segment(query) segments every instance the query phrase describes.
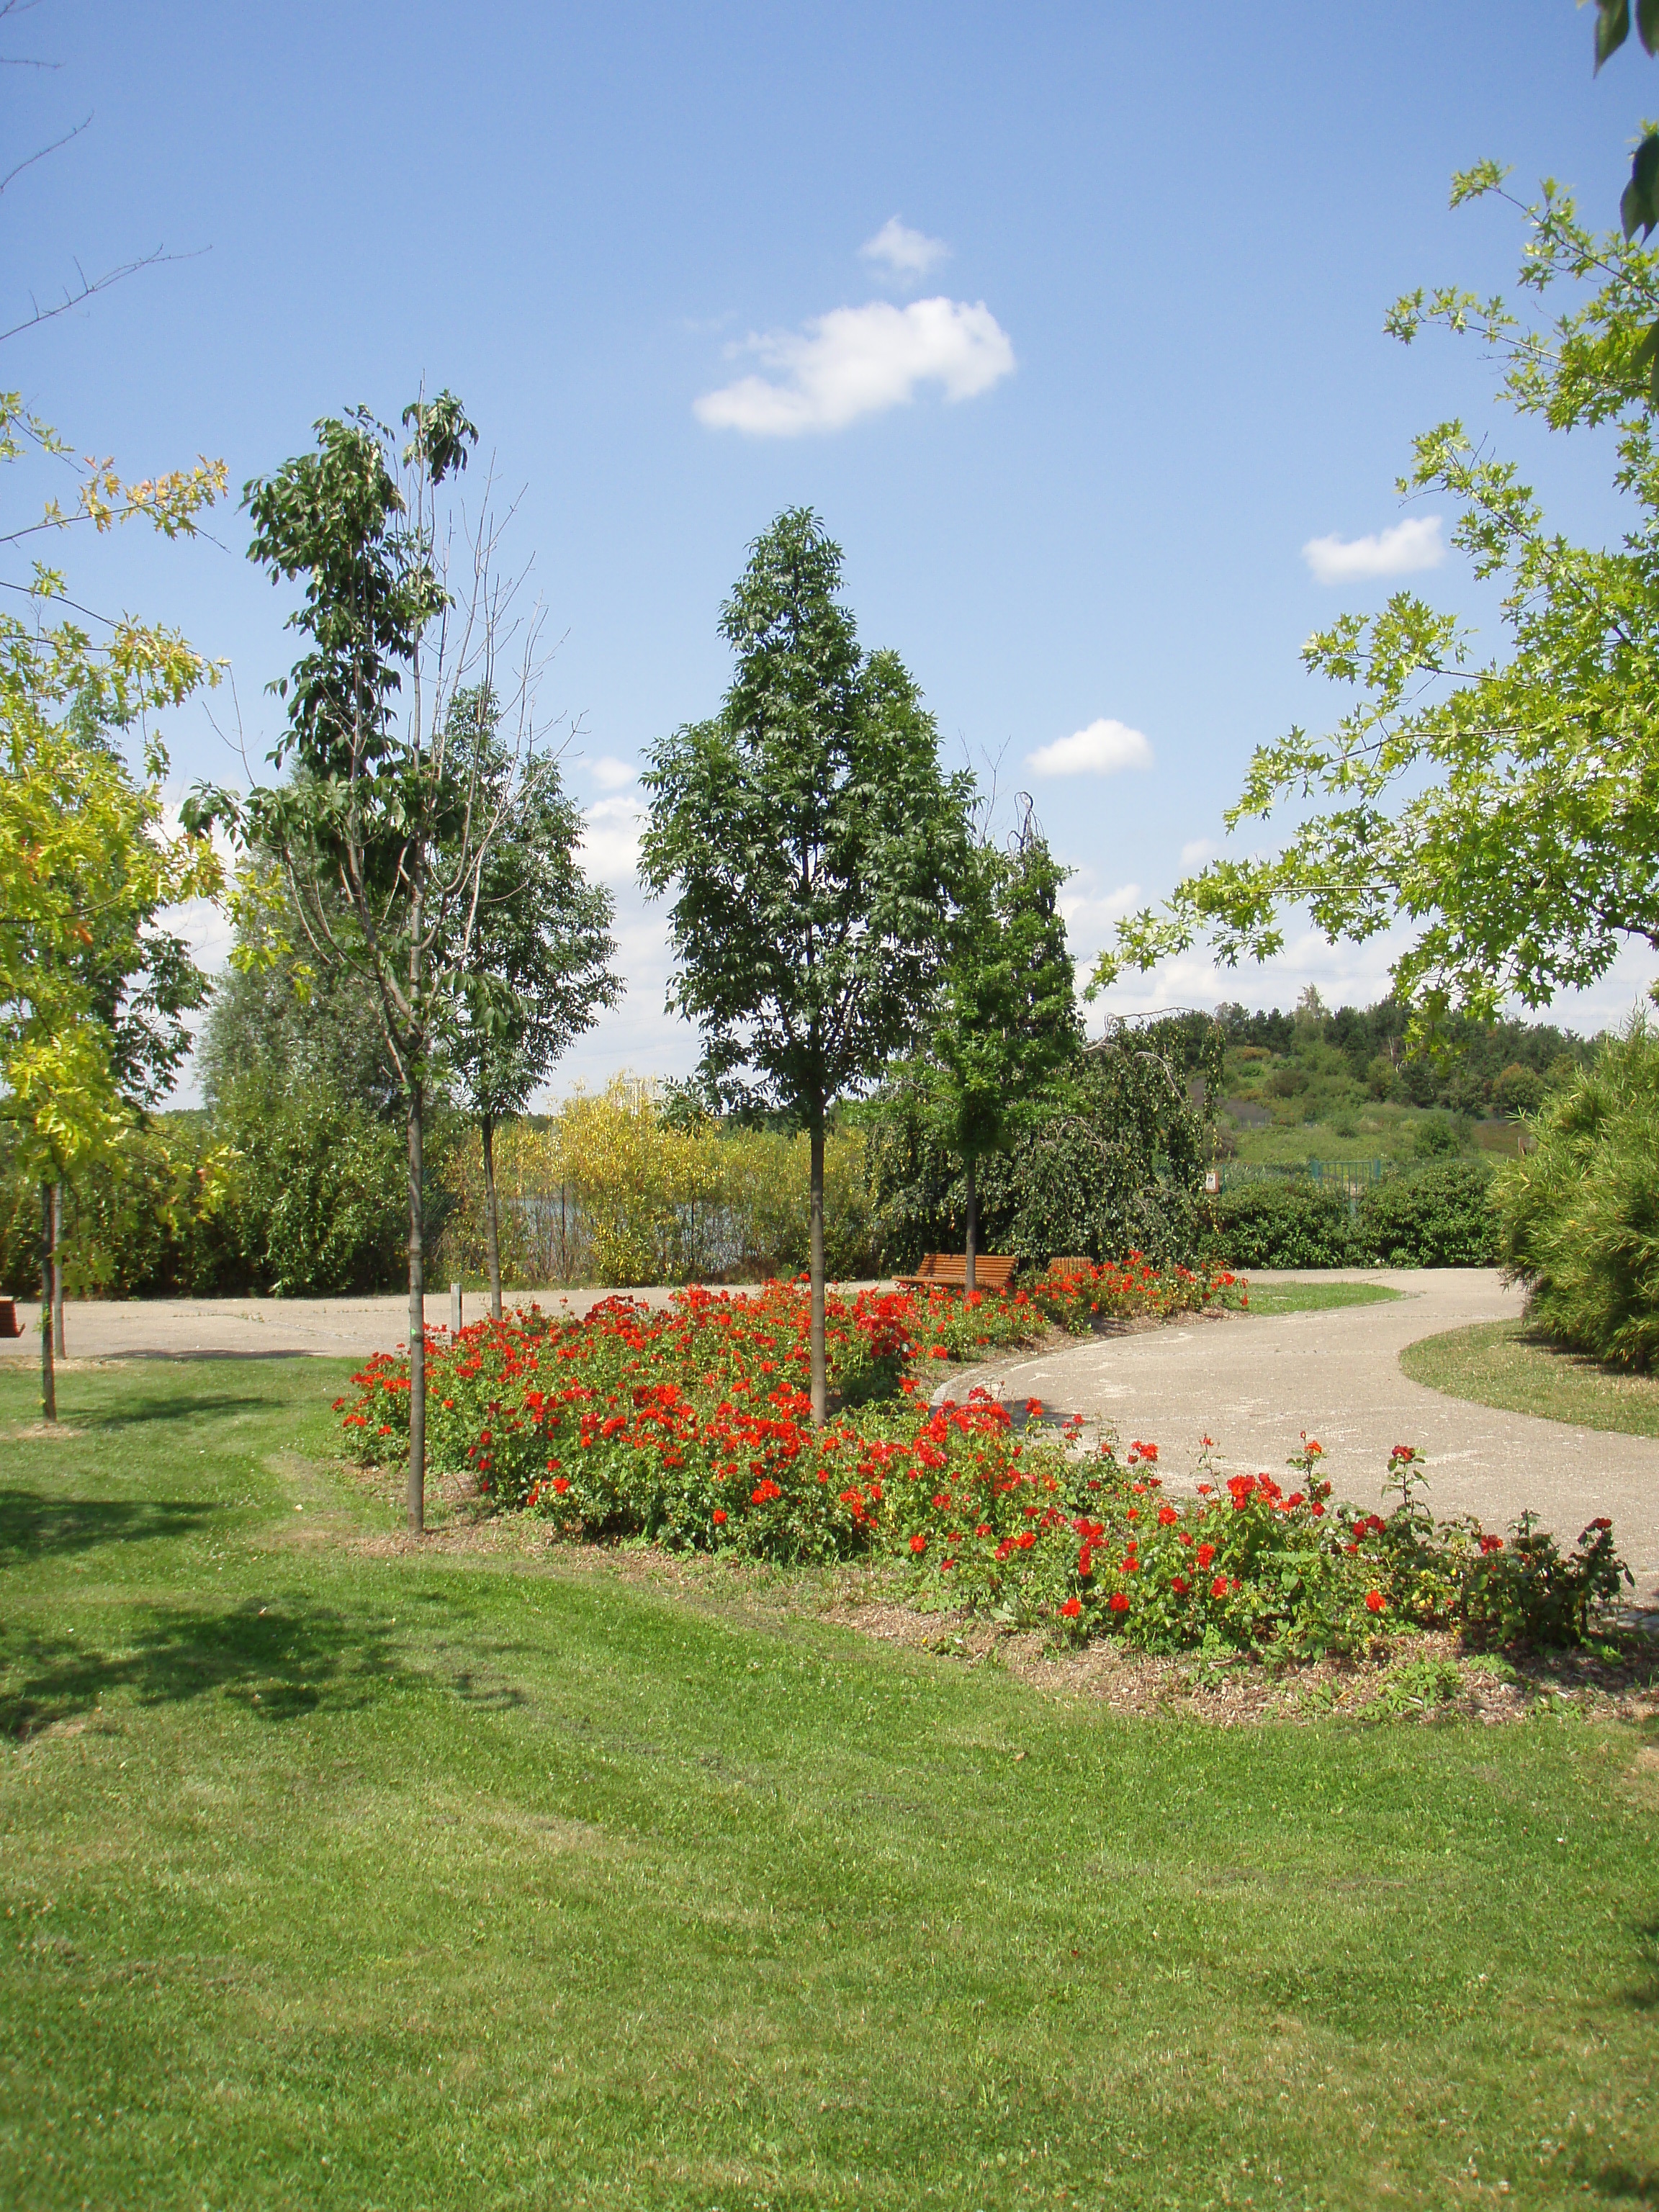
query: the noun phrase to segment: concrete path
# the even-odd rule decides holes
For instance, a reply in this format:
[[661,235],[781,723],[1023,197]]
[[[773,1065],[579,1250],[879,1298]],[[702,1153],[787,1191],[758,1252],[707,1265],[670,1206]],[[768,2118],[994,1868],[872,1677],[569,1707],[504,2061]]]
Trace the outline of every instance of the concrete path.
[[[1272,1317],[1231,1315],[1139,1334],[1083,1339],[1038,1357],[995,1363],[965,1374],[957,1391],[980,1379],[1002,1381],[1010,1397],[1040,1396],[1053,1412],[1111,1426],[1124,1443],[1142,1438],[1159,1444],[1161,1473],[1172,1487],[1188,1488],[1200,1437],[1213,1437],[1223,1472],[1267,1470],[1280,1478],[1304,1429],[1327,1448],[1323,1468],[1340,1494],[1361,1504],[1378,1504],[1389,1449],[1401,1442],[1427,1452],[1428,1504],[1440,1516],[1472,1512],[1500,1530],[1523,1509],[1534,1509],[1560,1540],[1570,1540],[1596,1515],[1612,1516],[1620,1546],[1638,1578],[1637,1602],[1659,1604],[1659,1440],[1596,1431],[1455,1400],[1407,1379],[1398,1364],[1401,1350],[1419,1339],[1479,1322],[1518,1317],[1522,1298],[1492,1270],[1371,1270],[1354,1279],[1383,1282],[1404,1293],[1398,1301]],[[1260,1271],[1252,1284],[1333,1278]]]
[[[1184,1487],[1202,1435],[1214,1438],[1225,1471],[1282,1470],[1304,1428],[1327,1446],[1326,1469],[1342,1494],[1364,1504],[1378,1499],[1389,1450],[1396,1441],[1413,1443],[1428,1452],[1431,1505],[1442,1514],[1471,1511],[1498,1528],[1530,1506],[1567,1540],[1596,1514],[1610,1515],[1645,1604],[1659,1603],[1659,1441],[1584,1430],[1453,1400],[1406,1380],[1397,1359],[1406,1344],[1468,1323],[1518,1316],[1522,1301],[1489,1270],[1424,1270],[1370,1274],[1405,1293],[1398,1302],[1275,1317],[1231,1316],[1124,1336],[1082,1339],[1041,1356],[999,1363],[951,1378],[959,1391],[978,1380],[1001,1379],[1013,1397],[1040,1396],[1055,1412],[1113,1426],[1121,1438],[1157,1441],[1166,1480]],[[393,1297],[314,1300],[237,1299],[73,1304],[65,1320],[70,1358],[361,1356],[403,1339],[408,1301]],[[20,1305],[25,1335],[0,1342],[0,1360],[38,1364],[37,1309]],[[542,1292],[542,1304],[583,1312],[607,1291]],[[447,1291],[427,1301],[428,1326],[448,1326]],[[672,1294],[655,1289],[631,1294],[660,1305]],[[487,1310],[482,1297],[468,1296],[467,1319]],[[1262,1273],[1257,1283],[1300,1279]]]
[[[406,1340],[409,1305],[406,1294],[319,1299],[240,1298],[74,1302],[65,1308],[65,1344],[67,1358],[333,1356],[361,1358]],[[507,1306],[538,1301],[544,1308],[582,1313],[606,1297],[625,1295],[660,1307],[673,1295],[667,1288],[619,1292],[595,1289],[510,1294]],[[38,1304],[18,1303],[21,1337],[0,1340],[0,1361],[39,1365]],[[425,1300],[427,1328],[447,1329],[452,1316],[448,1289]],[[470,1323],[488,1314],[488,1294],[474,1292],[465,1298],[464,1320]]]

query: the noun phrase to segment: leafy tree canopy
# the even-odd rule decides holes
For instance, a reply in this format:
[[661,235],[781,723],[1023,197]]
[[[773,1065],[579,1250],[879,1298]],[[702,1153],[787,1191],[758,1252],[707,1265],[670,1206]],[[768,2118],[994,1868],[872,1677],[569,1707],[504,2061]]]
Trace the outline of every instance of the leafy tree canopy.
[[[1512,463],[1490,454],[1453,420],[1420,436],[1402,493],[1445,495],[1462,508],[1453,537],[1480,578],[1498,580],[1510,652],[1482,658],[1463,625],[1412,592],[1395,592],[1376,617],[1345,616],[1304,647],[1305,663],[1359,696],[1332,732],[1316,738],[1298,729],[1256,752],[1230,828],[1311,803],[1276,856],[1220,860],[1178,886],[1167,909],[1131,916],[1094,973],[1097,988],[1132,965],[1150,966],[1206,936],[1224,961],[1270,957],[1283,947],[1285,908],[1302,902],[1329,939],[1364,939],[1404,919],[1412,939],[1393,969],[1396,992],[1431,1029],[1454,1006],[1490,1019],[1507,997],[1535,1006],[1601,976],[1629,939],[1659,945],[1659,482],[1644,348],[1659,308],[1659,254],[1619,234],[1594,234],[1578,220],[1571,198],[1547,181],[1530,208],[1520,282],[1528,294],[1572,298],[1541,324],[1528,324],[1504,302],[1449,289],[1397,301],[1388,326],[1407,343],[1429,326],[1477,339],[1500,366],[1500,390],[1510,406],[1562,433],[1611,425],[1630,524],[1616,548],[1578,548],[1552,530]],[[1502,192],[1502,172],[1487,162],[1455,180],[1454,203]]]
[[706,1073],[729,1103],[769,1103],[817,1131],[833,1097],[870,1083],[890,1058],[909,1047],[932,995],[953,894],[963,875],[969,779],[940,773],[935,724],[896,653],[860,651],[852,615],[838,597],[842,556],[811,510],[787,510],[757,543],[720,623],[738,663],[720,715],[678,731],[655,746],[646,778],[651,814],[642,844],[641,878],[659,896],[674,890],[669,931],[678,963],[669,1003],[703,1029]]

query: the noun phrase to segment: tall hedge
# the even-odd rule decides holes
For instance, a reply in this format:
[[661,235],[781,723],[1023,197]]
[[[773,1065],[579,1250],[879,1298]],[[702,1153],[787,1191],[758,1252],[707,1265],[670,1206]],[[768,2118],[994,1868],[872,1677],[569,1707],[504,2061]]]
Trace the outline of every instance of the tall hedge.
[[1352,1210],[1346,1198],[1328,1185],[1297,1181],[1245,1182],[1208,1201],[1201,1243],[1202,1257],[1241,1268],[1490,1266],[1499,1258],[1498,1219],[1492,1202],[1492,1171],[1482,1162],[1455,1161],[1440,1164],[1369,1188]]
[[1233,1186],[1206,1203],[1202,1255],[1237,1268],[1331,1267],[1357,1263],[1347,1200],[1330,1187],[1310,1182],[1253,1181]]

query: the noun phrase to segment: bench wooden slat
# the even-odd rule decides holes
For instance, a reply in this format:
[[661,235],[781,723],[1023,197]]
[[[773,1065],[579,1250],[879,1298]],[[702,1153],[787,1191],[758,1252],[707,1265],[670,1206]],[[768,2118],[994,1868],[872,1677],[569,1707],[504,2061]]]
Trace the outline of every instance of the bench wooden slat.
[[1073,1276],[1092,1272],[1095,1263],[1088,1255],[1072,1255],[1052,1257],[1048,1261],[1047,1272],[1053,1276]]
[[[894,1278],[898,1287],[926,1287],[933,1285],[960,1290],[965,1288],[966,1262],[964,1253],[933,1253],[925,1255],[915,1271]],[[976,1289],[1001,1294],[1010,1289],[1018,1264],[1016,1255],[975,1255]]]

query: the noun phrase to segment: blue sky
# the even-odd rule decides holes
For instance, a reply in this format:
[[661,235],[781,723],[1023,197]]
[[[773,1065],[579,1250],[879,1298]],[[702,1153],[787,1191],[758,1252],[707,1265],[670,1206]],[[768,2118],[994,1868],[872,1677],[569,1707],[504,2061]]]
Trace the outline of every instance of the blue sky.
[[[592,815],[592,860],[617,883],[629,999],[568,1060],[558,1083],[690,1066],[696,1038],[663,1014],[662,918],[631,889],[632,766],[656,735],[715,707],[729,670],[714,622],[750,540],[783,505],[812,503],[842,543],[862,637],[902,653],[936,713],[947,751],[1032,793],[1057,853],[1073,866],[1073,949],[1086,960],[1133,895],[1160,896],[1220,826],[1253,745],[1339,706],[1300,670],[1302,641],[1342,607],[1376,605],[1393,579],[1321,580],[1303,548],[1416,526],[1419,554],[1434,506],[1402,510],[1392,489],[1415,430],[1457,412],[1526,461],[1562,526],[1595,537],[1618,527],[1605,447],[1550,444],[1492,409],[1490,374],[1471,349],[1432,337],[1406,351],[1381,332],[1387,304],[1415,283],[1509,285],[1522,234],[1504,208],[1447,209],[1449,173],[1487,154],[1514,165],[1517,189],[1548,171],[1611,221],[1641,114],[1659,106],[1659,68],[1632,46],[1592,79],[1589,16],[1565,0],[1391,0],[1387,9],[1275,5],[748,5],[289,4],[279,9],[52,0],[9,27],[9,50],[60,64],[0,73],[12,159],[90,116],[87,130],[0,197],[8,323],[69,281],[164,244],[175,258],[7,345],[3,375],[74,439],[139,475],[207,452],[240,484],[306,445],[314,417],[361,400],[389,416],[423,383],[459,392],[520,503],[512,543],[532,568],[560,653],[544,695],[582,721],[568,775]],[[293,657],[281,599],[243,558],[246,525],[230,502],[193,547],[128,537],[64,550],[76,597],[173,621],[235,676],[214,702],[258,758],[277,727],[264,685]],[[1200,961],[1121,991],[1115,1004],[1286,1002],[1310,979],[1333,1000],[1378,995],[1387,953],[1297,941],[1282,963],[1214,977]],[[239,768],[195,709],[169,732],[179,782]],[[1651,971],[1636,955],[1568,1019],[1614,1018]],[[1415,579],[1437,603],[1489,616],[1454,555]]]

